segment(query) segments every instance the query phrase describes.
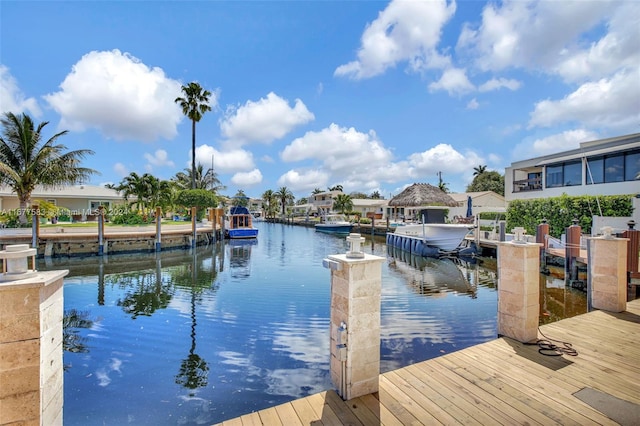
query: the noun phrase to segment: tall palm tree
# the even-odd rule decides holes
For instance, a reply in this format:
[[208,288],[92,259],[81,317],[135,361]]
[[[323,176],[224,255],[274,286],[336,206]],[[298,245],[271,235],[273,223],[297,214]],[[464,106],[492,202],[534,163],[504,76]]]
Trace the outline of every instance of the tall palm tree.
[[0,140],[0,184],[9,186],[16,194],[19,200],[20,210],[19,221],[26,224],[26,207],[31,203],[31,195],[37,184],[47,188],[53,188],[86,182],[92,174],[100,174],[95,170],[79,166],[81,161],[86,156],[95,153],[88,149],[66,151],[66,146],[57,143],[58,138],[69,132],[65,130],[56,134],[43,143],[42,131],[48,122],[42,122],[36,127],[30,117],[25,114],[17,116],[10,112],[6,112],[0,121],[3,127],[2,136]]
[[473,176],[478,176],[485,172],[487,168],[487,166],[485,165],[480,165],[478,166],[473,168],[474,171]]
[[334,209],[339,211],[344,214],[349,211],[353,210],[353,202],[351,196],[347,194],[338,194],[334,200],[333,207]]
[[180,88],[185,97],[177,97],[174,102],[179,104],[182,109],[183,114],[189,118],[192,122],[192,172],[192,185],[191,189],[196,189],[195,174],[196,165],[195,164],[196,121],[198,123],[206,111],[211,111],[211,108],[208,103],[209,102],[209,98],[212,94],[208,90],[204,90],[197,82],[192,82],[187,85]]
[[294,197],[291,191],[286,187],[281,187],[275,194],[280,201],[282,209],[282,214],[285,214],[285,209],[287,205],[293,204],[294,198]]

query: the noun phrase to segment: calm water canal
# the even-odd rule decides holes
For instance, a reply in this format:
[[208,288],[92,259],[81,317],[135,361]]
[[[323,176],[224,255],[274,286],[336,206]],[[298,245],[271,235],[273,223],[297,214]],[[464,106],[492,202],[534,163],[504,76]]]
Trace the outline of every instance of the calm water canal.
[[[344,237],[317,233],[311,228],[261,223],[259,239],[254,244],[222,242],[195,250],[82,259],[57,259],[39,265],[40,269],[70,269],[65,282],[64,425],[185,425],[210,424],[331,388],[329,376],[329,311],[330,271],[322,267],[322,259],[330,254],[344,253],[348,247]],[[384,372],[496,338],[497,276],[491,260],[474,264],[451,259],[437,260],[410,257],[401,252],[388,251],[383,238],[366,242],[366,252],[387,258],[383,264],[381,368]],[[562,282],[541,275],[542,323],[586,312],[585,294],[567,289]]]

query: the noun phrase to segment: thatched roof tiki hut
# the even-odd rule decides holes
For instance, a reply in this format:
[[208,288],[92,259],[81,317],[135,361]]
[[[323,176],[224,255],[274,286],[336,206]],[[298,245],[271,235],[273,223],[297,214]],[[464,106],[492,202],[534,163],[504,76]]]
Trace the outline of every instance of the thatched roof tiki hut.
[[[444,222],[444,207],[455,207],[458,205],[456,201],[446,193],[439,188],[426,183],[415,183],[404,190],[399,194],[391,199],[388,204],[393,210],[392,216],[397,216],[396,212],[404,210],[404,218],[419,218],[425,214],[424,209],[428,212],[432,210],[437,211],[441,213],[434,218],[432,214],[430,219],[426,220],[429,222],[440,221]],[[436,209],[433,207],[441,207]]]

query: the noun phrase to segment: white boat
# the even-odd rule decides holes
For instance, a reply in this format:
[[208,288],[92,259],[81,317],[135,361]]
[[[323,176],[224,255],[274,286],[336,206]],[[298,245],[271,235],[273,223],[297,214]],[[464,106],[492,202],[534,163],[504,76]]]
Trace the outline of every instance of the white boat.
[[344,234],[349,234],[351,230],[353,225],[348,221],[344,215],[340,214],[328,214],[322,218],[320,223],[315,224],[316,231],[329,233]]
[[395,236],[421,240],[425,245],[445,251],[452,251],[457,249],[461,244],[468,233],[474,228],[474,224],[455,224],[433,223],[427,223],[423,224],[408,224],[397,227],[392,234]]

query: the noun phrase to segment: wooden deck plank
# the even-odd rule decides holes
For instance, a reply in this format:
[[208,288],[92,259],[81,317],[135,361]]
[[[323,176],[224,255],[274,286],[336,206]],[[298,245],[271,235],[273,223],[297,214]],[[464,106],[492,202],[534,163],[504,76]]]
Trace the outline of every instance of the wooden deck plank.
[[[442,423],[428,410],[429,406],[425,406],[415,400],[416,392],[410,392],[414,389],[410,387],[405,388],[399,378],[392,371],[380,377],[380,384],[384,385],[384,389],[398,402],[402,405],[403,411],[407,412],[416,419],[422,423],[435,424]],[[410,393],[405,392],[407,389]]]
[[244,415],[240,417],[243,426],[262,426],[262,422],[261,422],[259,413],[255,412],[253,413]]
[[301,423],[305,425],[311,424],[315,422],[320,425],[322,424],[320,421],[321,415],[316,414],[309,402],[308,398],[303,398],[296,400],[292,401],[291,404],[297,415]]
[[265,409],[258,412],[259,420],[260,421],[259,425],[267,425],[280,426],[282,425],[287,426],[293,423],[286,422],[288,423],[283,423],[280,418],[275,407],[270,407],[272,408]]
[[[451,424],[460,423],[449,410],[443,408],[434,401],[432,395],[431,399],[428,395],[434,393],[432,388],[428,386],[413,373],[405,369],[400,369],[391,373],[397,374],[404,382],[404,387],[410,388],[414,388],[417,392],[411,394],[411,396],[415,401],[426,409],[439,421],[444,424]],[[435,395],[439,395],[437,392]],[[390,375],[390,373],[385,374]]]
[[462,424],[599,425],[617,425],[613,420],[573,395],[578,389],[591,388],[640,405],[640,299],[627,303],[627,311],[623,313],[596,311],[540,327],[541,337],[570,343],[579,352],[576,357],[565,355],[553,357],[540,354],[536,345],[525,344],[509,339],[501,338],[380,375],[380,392],[344,402],[334,391],[327,391],[261,411],[225,421],[223,425],[283,424],[324,426],[344,424],[394,426],[405,425]]
[[[508,405],[495,407],[492,395],[482,389],[474,384],[463,379],[452,371],[447,368],[447,366],[441,363],[434,362],[434,363],[420,365],[419,368],[424,366],[431,367],[427,371],[428,376],[434,378],[454,392],[459,392],[465,402],[464,411],[475,417],[478,410],[486,414],[487,419],[486,423],[507,425],[509,426],[516,423],[511,410],[507,409]],[[479,421],[485,421],[476,417]]]
[[[598,420],[593,420],[584,416],[584,411],[594,411],[590,407],[578,403],[572,393],[580,389],[569,390],[545,377],[540,377],[534,374],[532,370],[528,370],[529,365],[536,363],[524,357],[520,358],[526,366],[524,370],[504,359],[508,357],[495,357],[495,349],[491,352],[486,351],[479,356],[487,367],[500,372],[501,379],[515,387],[519,384],[528,388],[528,394],[533,398],[546,405],[560,416],[563,424],[570,424],[585,425],[589,424],[596,425],[607,421],[606,417]],[[595,411],[588,413],[593,417],[600,417],[599,413]],[[579,407],[579,411],[575,410]]]
[[326,394],[329,392],[335,392],[332,390],[326,391],[317,394],[311,395],[307,397],[309,401],[321,424],[328,426],[342,426],[342,422],[326,401]]
[[376,392],[375,396],[372,394],[362,396],[358,398],[367,406],[372,413],[378,414],[379,422],[373,424],[379,424],[385,426],[400,426],[404,424],[385,406],[381,403],[378,398],[378,394]]
[[[284,403],[286,404],[281,404],[275,407],[275,410],[281,423],[285,426],[294,425],[302,425],[304,424],[299,416],[295,410],[292,403]],[[264,424],[270,424],[265,422]]]
[[[572,364],[567,363],[565,367],[558,367],[558,363],[554,363],[555,359],[561,362],[566,358],[537,356],[537,362],[529,365],[518,364],[523,368],[527,368],[534,374],[547,374],[548,380],[562,386],[572,386],[576,391],[583,387],[586,380],[598,383],[597,377],[605,378],[607,387],[599,390],[616,395],[619,392],[618,398],[629,399],[640,394],[640,390],[637,385],[640,381],[640,376],[634,372],[629,370],[627,364],[619,363],[616,358],[609,357],[605,354],[593,355],[587,351],[581,354],[579,350],[578,357],[566,357],[569,362],[573,358]],[[609,369],[615,369],[626,372],[621,376],[617,374],[604,376],[600,373]],[[554,374],[541,370],[543,365],[555,370]],[[498,345],[494,345],[497,350],[509,351]],[[523,345],[512,341],[511,345]],[[514,359],[515,357],[504,355],[509,359]]]
[[549,419],[525,403],[506,392],[500,386],[496,386],[487,380],[488,375],[472,366],[470,366],[467,360],[454,355],[448,355],[444,357],[439,357],[439,363],[443,364],[453,372],[491,395],[495,401],[501,401],[500,409],[509,413],[511,417],[515,419],[515,424],[542,425],[548,423]]

